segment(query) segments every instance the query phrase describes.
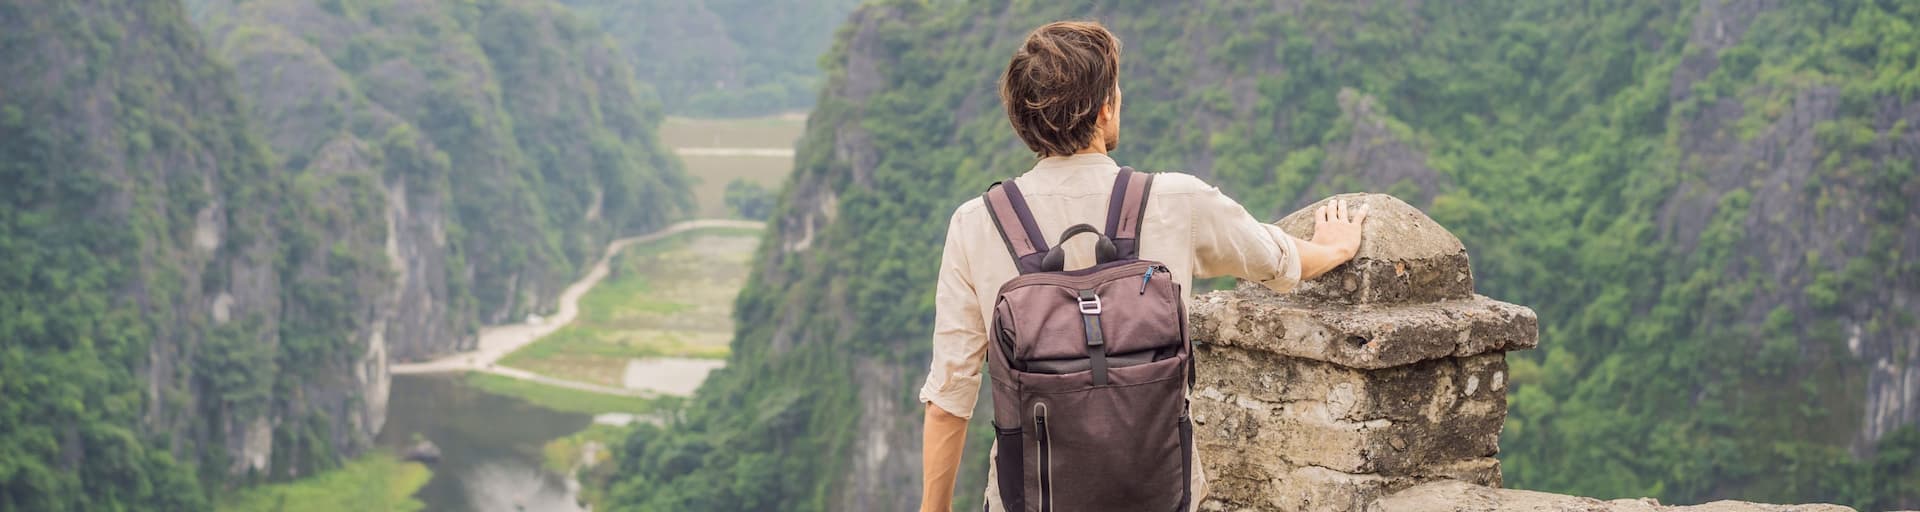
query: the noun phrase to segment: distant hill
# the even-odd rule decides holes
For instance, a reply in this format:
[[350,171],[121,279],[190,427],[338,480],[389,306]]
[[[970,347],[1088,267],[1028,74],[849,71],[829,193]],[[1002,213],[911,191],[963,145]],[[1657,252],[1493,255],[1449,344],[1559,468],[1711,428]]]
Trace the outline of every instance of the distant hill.
[[[1390,2],[1209,0],[1202,2],[875,2],[856,11],[823,64],[829,74],[754,275],[738,304],[740,328],[728,368],[712,376],[677,423],[634,435],[621,455],[613,506],[649,510],[751,509],[777,504],[788,510],[901,510],[918,503],[919,406],[913,397],[926,369],[934,277],[946,216],[962,201],[1033,162],[1007,127],[993,84],[1025,31],[1049,20],[1084,18],[1103,20],[1124,39],[1122,163],[1153,170],[1185,169],[1203,175],[1267,219],[1336,190],[1390,192],[1412,201],[1460,236],[1470,250],[1481,293],[1537,309],[1542,327],[1541,350],[1513,359],[1511,406],[1501,453],[1509,486],[1599,497],[1655,496],[1673,503],[1727,497],[1776,502],[1838,501],[1869,509],[1919,506],[1920,400],[1912,391],[1920,380],[1920,207],[1920,4],[1905,2]],[[977,420],[959,503],[976,509],[987,439]]]
[[816,97],[821,78],[817,59],[829,48],[833,34],[860,0],[560,0],[600,23],[630,56],[638,78],[656,89],[665,108],[672,114],[694,116],[733,116],[764,115],[809,108]]

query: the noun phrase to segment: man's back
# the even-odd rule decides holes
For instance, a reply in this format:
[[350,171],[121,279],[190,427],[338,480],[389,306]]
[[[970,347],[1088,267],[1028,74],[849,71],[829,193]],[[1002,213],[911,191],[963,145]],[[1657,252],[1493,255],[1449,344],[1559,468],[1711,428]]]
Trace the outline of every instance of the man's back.
[[[1184,292],[1182,299],[1191,298],[1191,280],[1196,276],[1234,275],[1255,280],[1278,291],[1290,290],[1299,280],[1300,268],[1292,239],[1276,227],[1256,221],[1244,208],[1192,175],[1162,172],[1155,177],[1147,200],[1139,240],[1139,258],[1164,263]],[[1019,275],[1014,262],[982,200],[976,197],[957,208],[950,221],[937,295],[933,366],[920,398],[958,417],[970,417],[980,390],[979,368],[987,346],[986,325],[991,325],[992,306],[1002,285]],[[1107,155],[1092,153],[1043,159],[1015,181],[1049,247],[1059,243],[1053,237],[1074,224],[1104,225],[1118,165]],[[1091,237],[1081,237],[1067,242],[1067,270],[1092,265]],[[997,479],[990,473],[987,497],[991,510],[999,510]],[[1192,487],[1195,496],[1205,496],[1205,473],[1194,468]]]
[[[1140,258],[1166,263],[1190,299],[1192,278],[1224,275],[1249,276],[1279,291],[1290,290],[1298,281],[1298,259],[1283,257],[1293,252],[1292,240],[1274,226],[1258,222],[1241,207],[1198,178],[1186,174],[1169,172],[1156,175],[1141,231]],[[1106,217],[1112,182],[1120,167],[1109,157],[1099,153],[1045,159],[1016,180],[1049,247],[1060,242],[1052,238],[1071,225],[1084,223],[1100,227]],[[976,197],[956,208],[949,229],[949,252],[958,249],[965,255],[965,265],[956,269],[966,273],[981,304],[990,304],[1001,285],[1019,274],[981,200]],[[1080,237],[1067,242],[1067,269],[1091,266],[1091,237]],[[1202,248],[1210,250],[1208,254],[1197,253]]]

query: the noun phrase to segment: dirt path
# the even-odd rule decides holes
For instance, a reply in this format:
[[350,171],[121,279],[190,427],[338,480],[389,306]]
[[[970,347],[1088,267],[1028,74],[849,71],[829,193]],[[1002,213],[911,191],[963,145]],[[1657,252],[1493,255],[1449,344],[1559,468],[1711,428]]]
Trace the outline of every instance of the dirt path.
[[681,386],[639,386],[635,389],[618,388],[545,376],[524,370],[496,365],[497,361],[508,354],[572,322],[578,314],[578,301],[592,288],[608,276],[612,257],[628,246],[652,241],[690,230],[716,228],[764,229],[764,222],[720,219],[701,219],[680,222],[652,233],[613,241],[586,275],[566,288],[560,296],[558,312],[537,322],[483,327],[479,332],[478,348],[473,351],[453,354],[430,361],[391,365],[391,373],[397,375],[468,371],[478,371],[572,389],[617,395],[648,396],[659,394],[662,388],[676,388]]

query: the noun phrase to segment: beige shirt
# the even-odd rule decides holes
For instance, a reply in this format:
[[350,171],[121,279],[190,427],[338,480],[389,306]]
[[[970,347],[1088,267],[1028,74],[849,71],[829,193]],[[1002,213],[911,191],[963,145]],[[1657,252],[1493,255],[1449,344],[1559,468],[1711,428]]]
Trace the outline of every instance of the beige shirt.
[[[1232,275],[1285,293],[1300,281],[1300,262],[1293,238],[1273,225],[1257,221],[1240,204],[1194,176],[1178,173],[1158,173],[1154,178],[1140,235],[1140,258],[1165,263],[1191,300],[1192,278]],[[932,358],[929,375],[918,397],[960,418],[971,418],[980,392],[982,366],[987,350],[987,328],[999,287],[1019,274],[980,197],[958,207],[950,219],[937,286]],[[1044,158],[1016,181],[1049,247],[1058,243],[1056,237],[1068,227],[1081,222],[1104,227],[1108,200],[1119,166],[1103,153]],[[1092,237],[1080,236],[1069,242],[1067,269],[1090,266]],[[990,472],[986,497],[991,510],[1000,510],[994,476]],[[1195,502],[1205,496],[1205,479],[1197,464],[1194,479]]]

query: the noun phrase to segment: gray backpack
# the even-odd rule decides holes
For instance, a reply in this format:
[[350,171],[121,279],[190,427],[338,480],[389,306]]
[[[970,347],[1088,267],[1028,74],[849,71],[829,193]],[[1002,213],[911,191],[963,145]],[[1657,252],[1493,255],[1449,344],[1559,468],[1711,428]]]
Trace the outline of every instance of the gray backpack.
[[996,184],[984,194],[986,205],[1021,274],[999,288],[990,335],[989,360],[998,451],[994,463],[1002,501],[1008,511],[1190,511],[1191,427],[1187,413],[1187,395],[1193,376],[1182,290],[1162,263],[1138,259],[1139,235],[1153,176],[1122,167],[1110,196],[1105,232],[1083,223],[1068,228],[1059,238],[1061,243],[1079,234],[1096,234],[1096,266],[1065,272],[1063,247],[1048,248],[1017,186],[1011,181]]

